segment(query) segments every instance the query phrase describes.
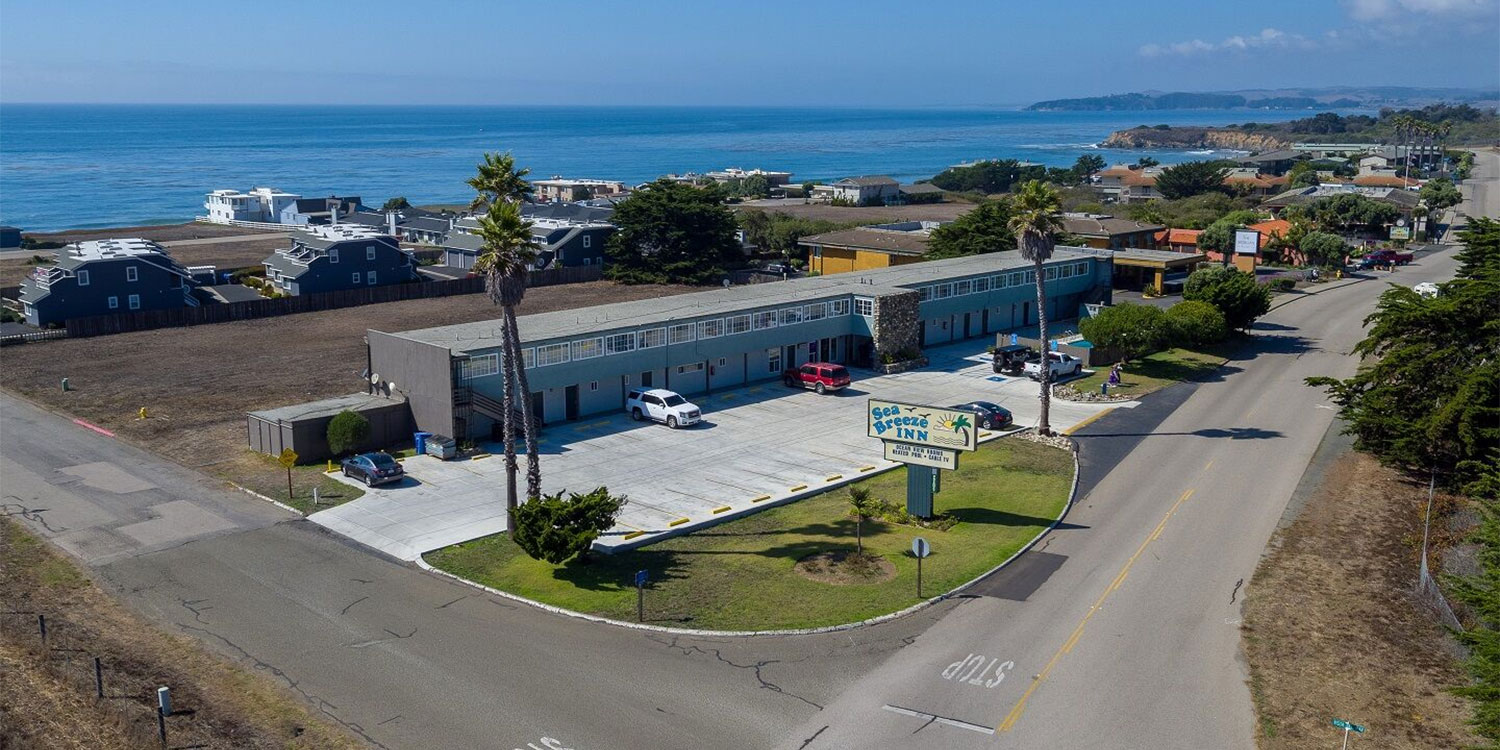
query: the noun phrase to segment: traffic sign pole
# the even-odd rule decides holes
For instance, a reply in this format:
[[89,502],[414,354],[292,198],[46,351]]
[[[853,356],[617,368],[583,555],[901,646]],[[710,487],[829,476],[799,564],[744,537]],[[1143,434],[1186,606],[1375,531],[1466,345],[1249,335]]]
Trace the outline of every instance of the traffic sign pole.
[[931,554],[931,549],[930,545],[923,537],[915,537],[912,543],[912,553],[917,559],[917,576],[916,580],[917,590],[917,598],[922,600],[922,560]]

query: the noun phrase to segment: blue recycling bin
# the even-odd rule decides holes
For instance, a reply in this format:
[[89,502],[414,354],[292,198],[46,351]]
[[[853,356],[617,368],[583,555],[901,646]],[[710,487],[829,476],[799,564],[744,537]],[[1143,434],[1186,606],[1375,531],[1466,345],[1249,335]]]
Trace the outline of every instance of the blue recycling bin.
[[432,433],[421,431],[414,432],[415,451],[417,455],[425,455],[426,451],[426,442],[427,438],[431,437]]

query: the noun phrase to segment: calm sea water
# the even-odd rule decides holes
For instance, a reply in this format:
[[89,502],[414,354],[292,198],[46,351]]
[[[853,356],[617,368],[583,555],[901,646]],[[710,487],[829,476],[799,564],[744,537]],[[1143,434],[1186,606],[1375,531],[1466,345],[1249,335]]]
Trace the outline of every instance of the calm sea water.
[[[825,179],[864,174],[888,174],[904,181],[929,176],[957,162],[985,158],[1013,158],[1066,167],[1083,153],[1098,153],[1111,162],[1135,160],[1141,154],[1094,148],[1109,132],[1139,124],[1218,125],[1250,119],[1268,121],[1307,116],[1305,112],[1182,111],[1139,113],[1084,112],[1042,113],[1009,110],[584,107],[355,107],[0,104],[0,222],[35,231],[180,222],[202,213],[203,194],[213,189],[270,186],[306,195],[355,194],[376,205],[398,194],[417,204],[467,201],[471,194],[464,184],[484,150],[509,150],[536,176],[559,175],[645,181],[666,173],[711,170],[732,166],[793,171],[796,179]],[[1164,163],[1202,157],[1207,152],[1153,152]]]

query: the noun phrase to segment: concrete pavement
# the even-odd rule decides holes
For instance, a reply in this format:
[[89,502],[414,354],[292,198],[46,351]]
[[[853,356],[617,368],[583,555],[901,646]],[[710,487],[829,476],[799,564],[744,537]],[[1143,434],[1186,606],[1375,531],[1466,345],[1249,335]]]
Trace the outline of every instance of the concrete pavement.
[[[584,491],[601,485],[630,498],[615,528],[599,539],[600,548],[621,549],[640,545],[845,485],[863,476],[899,466],[884,459],[881,441],[864,436],[868,397],[942,406],[984,399],[1011,409],[1017,425],[1032,426],[1039,416],[1038,385],[1026,378],[994,375],[985,352],[987,341],[977,339],[928,350],[929,367],[889,376],[855,372],[856,381],[845,391],[821,395],[789,389],[776,382],[691,397],[703,410],[705,423],[677,431],[617,414],[552,425],[542,432],[543,492]],[[441,461],[428,455],[406,459],[407,480],[367,490],[360,499],[311,515],[310,520],[402,560],[414,560],[427,551],[503,531],[506,521],[502,494],[504,465],[499,443],[484,446],[495,455],[472,461]],[[1102,404],[1054,401],[1051,419],[1055,429],[1064,430],[1110,408],[1133,408],[1137,402]],[[981,430],[981,440],[997,436]]]

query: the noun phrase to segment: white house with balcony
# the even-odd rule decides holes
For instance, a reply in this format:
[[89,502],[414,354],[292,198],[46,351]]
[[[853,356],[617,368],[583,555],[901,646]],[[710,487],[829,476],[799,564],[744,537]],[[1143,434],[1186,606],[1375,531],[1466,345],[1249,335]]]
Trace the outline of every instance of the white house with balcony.
[[216,190],[207,194],[204,205],[209,222],[227,224],[237,222],[254,222],[279,223],[284,209],[295,204],[302,196],[266,187],[256,187],[247,193],[229,189]]

